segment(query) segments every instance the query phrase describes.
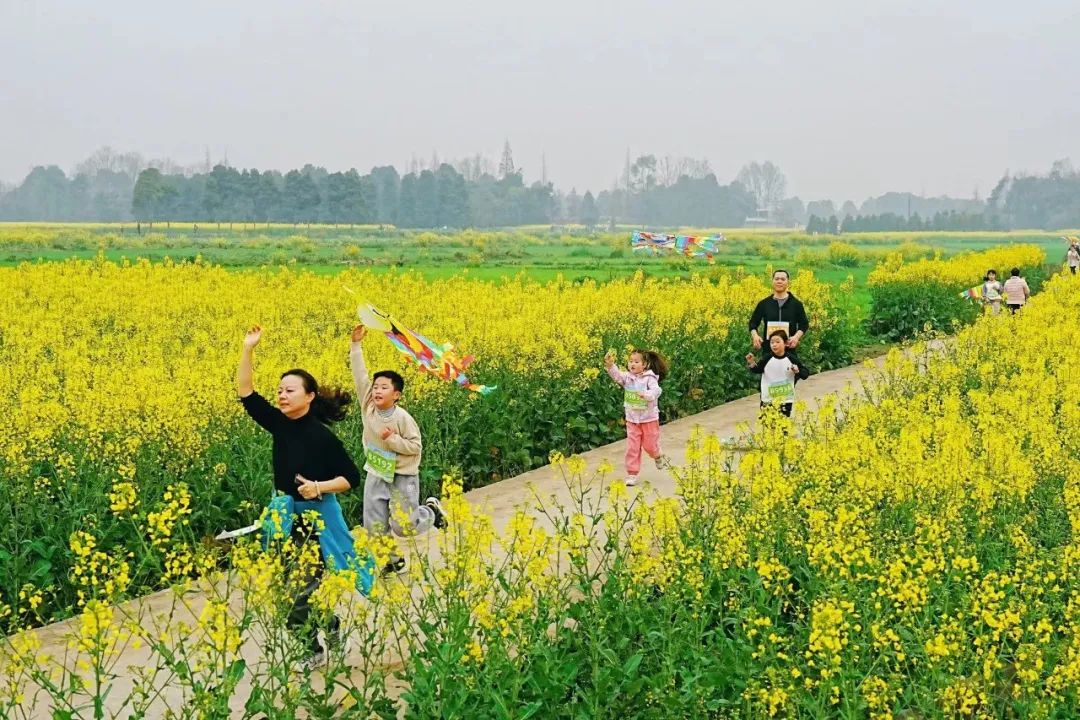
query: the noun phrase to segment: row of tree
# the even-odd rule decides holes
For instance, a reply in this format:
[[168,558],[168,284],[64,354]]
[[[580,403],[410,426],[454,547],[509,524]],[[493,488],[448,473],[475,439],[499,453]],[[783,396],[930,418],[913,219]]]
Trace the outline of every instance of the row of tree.
[[953,211],[947,212],[939,211],[933,215],[924,219],[917,213],[908,217],[892,213],[886,213],[875,215],[846,215],[840,222],[834,214],[827,218],[811,215],[805,227],[807,233],[824,233],[835,234],[847,232],[904,231],[956,231],[1001,230],[1006,228],[1000,225],[998,216],[987,213],[969,213]]
[[989,211],[1001,217],[1005,226],[1021,228],[1080,228],[1080,175],[1068,159],[1054,162],[1047,175],[1034,175],[1012,176],[1007,173],[998,183],[988,199]]
[[512,172],[498,179],[486,173],[470,183],[451,165],[443,163],[433,170],[427,169],[402,176],[391,166],[377,167],[364,176],[355,170],[332,172],[310,165],[282,174],[274,171],[242,170],[217,164],[209,174],[164,175],[152,167],[141,172],[133,188],[131,208],[133,216],[139,221],[181,220],[355,224],[374,223],[392,224],[403,227],[463,227],[547,223],[552,219],[554,200],[552,185],[537,183],[526,187],[520,173]]
[[[725,184],[719,182],[708,161],[685,157],[657,156],[649,154],[640,156],[631,162],[629,154],[621,176],[617,178],[610,189],[599,192],[596,201],[598,214],[605,218],[646,226],[667,227],[686,225],[739,227],[754,214],[759,203],[746,181],[738,180]],[[572,198],[567,209],[573,208]]]
[[683,176],[670,185],[656,185],[638,191],[619,188],[600,192],[597,198],[598,213],[605,218],[615,218],[623,222],[656,227],[676,227],[682,225],[705,227],[740,227],[755,212],[756,200],[739,182],[721,185],[714,174],[710,173],[702,177]]
[[39,167],[33,169],[20,185],[0,195],[0,220],[51,221],[90,221],[105,222],[131,219],[133,178],[123,172],[103,169],[92,174],[80,173],[69,179],[61,169],[55,166]]
[[403,177],[393,166],[374,167],[367,175],[354,170],[335,172],[311,165],[285,172],[235,169],[226,162],[186,168],[166,160],[146,162],[135,153],[121,154],[105,148],[77,166],[71,178],[55,166],[34,168],[18,187],[0,190],[0,220],[49,221],[204,221],[374,223],[423,228],[565,223],[593,225],[605,221],[664,228],[682,225],[736,227],[746,225],[805,226],[812,232],[1004,229],[1014,227],[1080,227],[1080,176],[1067,161],[1057,161],[1046,175],[1004,176],[987,199],[926,198],[907,193],[890,193],[864,201],[860,207],[848,200],[839,209],[828,199],[804,204],[798,197],[786,197],[786,177],[773,162],[749,163],[731,183],[721,184],[706,160],[643,155],[627,163],[610,188],[597,194],[558,193],[543,173],[541,180],[527,185],[507,142],[498,166],[480,155],[450,164],[434,159],[424,167],[415,161]]

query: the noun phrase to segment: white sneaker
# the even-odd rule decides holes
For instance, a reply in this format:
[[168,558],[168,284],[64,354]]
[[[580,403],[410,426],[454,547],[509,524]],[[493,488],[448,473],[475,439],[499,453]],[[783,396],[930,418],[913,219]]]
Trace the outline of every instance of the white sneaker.
[[628,487],[632,487],[636,485],[639,480],[638,476],[634,475],[629,475],[625,480],[625,485]]
[[389,560],[383,568],[381,572],[381,577],[387,577],[393,575],[400,575],[406,573],[407,571],[405,558],[400,557],[395,560]]
[[319,642],[323,650],[328,656],[332,653],[344,656],[348,656],[352,647],[352,640],[351,635],[343,631],[339,628],[328,632],[320,631],[318,637]]
[[668,456],[663,454],[655,458],[655,463],[658,470],[667,470],[671,468],[672,464]]
[[346,658],[351,650],[351,637],[339,629],[328,632],[319,629],[316,640],[320,648],[300,661],[299,667],[302,672],[311,672],[315,670],[325,671],[329,667],[331,656],[331,651],[338,652]]
[[329,657],[325,650],[320,649],[319,651],[315,652],[301,660],[299,664],[299,668],[301,672],[311,672],[315,670],[323,670],[328,666]]
[[438,530],[442,530],[446,528],[448,524],[446,513],[437,497],[428,497],[425,501],[425,505],[432,510],[434,517],[433,526]]

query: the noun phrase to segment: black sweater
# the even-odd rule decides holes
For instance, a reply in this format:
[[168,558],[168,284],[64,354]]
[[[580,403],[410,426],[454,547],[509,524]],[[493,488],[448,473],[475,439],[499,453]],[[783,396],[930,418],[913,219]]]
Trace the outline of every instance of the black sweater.
[[767,328],[767,323],[771,321],[781,322],[786,320],[788,324],[788,334],[789,338],[800,330],[805,334],[810,328],[803,304],[790,292],[782,308],[774,296],[770,296],[760,301],[754,309],[749,322],[749,331],[759,330],[759,335],[766,339],[760,327],[764,323]]
[[753,374],[763,374],[766,366],[770,360],[787,358],[794,365],[798,367],[798,373],[794,376],[793,381],[796,385],[799,380],[805,380],[810,374],[810,370],[798,357],[794,350],[790,349],[786,349],[784,356],[780,357],[773,355],[770,348],[766,344],[763,356],[757,360],[755,366],[747,368]]
[[345,477],[353,488],[361,483],[360,471],[348,454],[339,438],[310,412],[298,419],[291,419],[257,393],[253,393],[240,399],[247,413],[273,437],[272,455],[275,489],[298,500],[304,499],[298,493],[299,485],[294,478],[299,474],[312,481],[327,481],[339,476]]

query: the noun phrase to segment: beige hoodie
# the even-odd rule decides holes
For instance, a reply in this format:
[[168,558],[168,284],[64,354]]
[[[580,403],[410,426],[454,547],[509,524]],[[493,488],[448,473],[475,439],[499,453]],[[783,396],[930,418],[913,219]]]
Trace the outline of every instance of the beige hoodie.
[[[364,469],[389,481],[385,476],[388,461],[394,462],[394,475],[418,475],[421,460],[422,442],[419,428],[413,417],[397,404],[387,418],[378,411],[371,395],[371,383],[364,360],[361,344],[353,342],[350,351],[350,363],[357,395],[361,403],[363,426],[363,441],[366,456]],[[394,431],[386,440],[382,440],[382,433],[387,427]]]

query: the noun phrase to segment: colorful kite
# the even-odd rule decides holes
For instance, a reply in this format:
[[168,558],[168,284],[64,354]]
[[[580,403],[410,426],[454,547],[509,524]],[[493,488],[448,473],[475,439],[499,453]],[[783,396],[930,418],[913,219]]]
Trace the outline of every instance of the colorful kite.
[[677,252],[691,258],[705,258],[710,262],[714,262],[714,255],[718,252],[717,244],[724,240],[723,235],[703,236],[695,236],[669,235],[636,231],[632,234],[631,243],[632,250],[648,252],[656,254],[663,252]]
[[982,284],[963,291],[958,295],[963,299],[981,301],[983,298],[984,289]]
[[404,327],[390,316],[369,304],[363,304],[358,309],[358,314],[362,323],[369,328],[383,333],[398,350],[421,370],[442,380],[451,381],[464,388],[485,395],[493,391],[497,387],[475,384],[470,382],[464,371],[474,360],[473,356],[460,357],[449,343],[438,345],[425,337]]

